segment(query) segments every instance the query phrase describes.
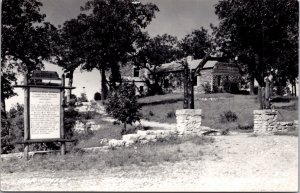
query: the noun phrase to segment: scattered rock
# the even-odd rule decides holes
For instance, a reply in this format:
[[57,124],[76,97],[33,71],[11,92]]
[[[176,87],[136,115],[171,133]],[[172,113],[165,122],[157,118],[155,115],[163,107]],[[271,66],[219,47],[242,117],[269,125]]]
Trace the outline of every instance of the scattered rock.
[[121,147],[125,145],[125,141],[124,140],[120,140],[112,139],[111,140],[110,139],[108,143],[110,148],[112,148]]
[[77,120],[75,123],[74,130],[78,132],[82,132],[85,131],[85,124],[82,122]]
[[102,145],[108,145],[109,141],[108,139],[104,138],[102,139],[100,139],[99,144]]
[[140,135],[138,134],[126,134],[128,135],[123,135],[122,138],[124,141],[130,141],[137,142],[139,139]]

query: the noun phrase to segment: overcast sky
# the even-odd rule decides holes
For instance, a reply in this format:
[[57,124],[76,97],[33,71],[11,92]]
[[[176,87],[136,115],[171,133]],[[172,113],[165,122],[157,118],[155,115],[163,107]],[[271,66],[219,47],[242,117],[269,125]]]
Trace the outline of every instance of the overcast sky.
[[[146,29],[151,36],[167,33],[176,36],[180,39],[195,29],[199,29],[201,26],[209,30],[210,23],[217,25],[218,21],[217,17],[214,12],[214,6],[219,0],[140,0],[141,3],[150,2],[154,3],[160,8],[160,12],[156,13],[156,17]],[[39,0],[44,4],[40,11],[46,14],[46,20],[57,26],[62,25],[65,21],[76,17],[80,12],[80,6],[83,6],[87,0]],[[76,88],[73,92],[78,96],[82,92],[84,86],[89,100],[93,99],[94,93],[100,90],[100,74],[98,71],[86,72],[81,73],[79,69],[76,69],[74,76],[74,85]],[[7,102],[7,109],[17,102],[24,103],[23,92],[21,89],[14,89],[18,94],[18,96],[10,98]],[[62,70],[56,66],[45,62],[45,70],[52,70],[57,71],[61,76]]]

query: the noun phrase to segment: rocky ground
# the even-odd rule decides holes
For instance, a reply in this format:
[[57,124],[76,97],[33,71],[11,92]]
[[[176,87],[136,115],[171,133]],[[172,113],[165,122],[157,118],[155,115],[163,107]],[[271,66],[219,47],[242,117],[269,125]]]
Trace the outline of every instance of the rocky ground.
[[10,174],[6,173],[1,173],[1,191],[36,191],[40,190],[49,191],[242,191],[297,191],[298,187],[298,138],[289,136],[252,136],[248,134],[238,134],[240,135],[222,136],[215,136],[215,143],[206,146],[204,155],[202,159],[195,161],[184,161],[173,163],[166,162],[159,165],[150,167],[136,166],[132,166],[108,168],[102,170],[70,171],[64,171],[56,172],[52,171],[15,173]]

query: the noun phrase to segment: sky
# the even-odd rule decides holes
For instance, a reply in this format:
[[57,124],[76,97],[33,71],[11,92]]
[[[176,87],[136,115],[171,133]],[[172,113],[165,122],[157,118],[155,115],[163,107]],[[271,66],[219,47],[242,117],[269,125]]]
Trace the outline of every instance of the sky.
[[[146,29],[152,37],[166,33],[175,36],[179,39],[181,39],[186,35],[190,33],[194,30],[203,27],[210,31],[210,24],[218,25],[218,19],[214,12],[214,6],[219,0],[140,0],[141,3],[151,2],[157,5],[160,11],[156,13],[156,17]],[[84,5],[87,0],[39,0],[44,4],[40,11],[46,14],[46,21],[48,21],[56,26],[61,25],[67,20],[78,17],[77,16],[80,12],[80,7]],[[73,93],[79,96],[81,92],[85,91],[89,100],[93,100],[94,93],[100,91],[100,72],[96,70],[89,72],[81,72],[79,68],[75,72],[73,86],[75,86]],[[6,104],[8,110],[15,104],[18,102],[22,104],[24,103],[23,89],[15,89],[18,95],[7,100]],[[61,76],[63,72],[61,68],[48,62],[45,62],[45,70],[53,71],[57,71],[60,76]],[[21,79],[19,79],[19,83],[21,83]]]

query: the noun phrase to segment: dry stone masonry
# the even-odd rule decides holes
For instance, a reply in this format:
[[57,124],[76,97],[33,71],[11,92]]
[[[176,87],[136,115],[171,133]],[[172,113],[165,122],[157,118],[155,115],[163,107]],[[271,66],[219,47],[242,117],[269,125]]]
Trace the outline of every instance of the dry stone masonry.
[[261,133],[270,134],[276,132],[284,132],[292,130],[296,128],[297,130],[298,128],[298,121],[296,120],[292,122],[279,122],[277,121],[278,115],[278,111],[276,110],[270,109],[266,109],[264,110],[255,110],[253,111],[254,115],[254,132],[257,133]]
[[200,132],[201,130],[202,111],[201,109],[179,109],[181,110],[176,110],[177,127],[177,131],[180,135],[187,134],[196,134]]
[[277,120],[277,114],[278,114],[277,110],[272,110],[267,109],[269,110],[254,110],[254,132],[257,133],[266,133],[271,132],[276,130]]
[[151,142],[156,142],[161,139],[167,139],[175,135],[177,135],[177,132],[173,130],[148,130],[146,131],[138,130],[136,134],[131,134],[123,135],[121,140],[114,139],[108,140],[106,145],[110,148],[128,147],[133,145],[137,143],[145,144]]

